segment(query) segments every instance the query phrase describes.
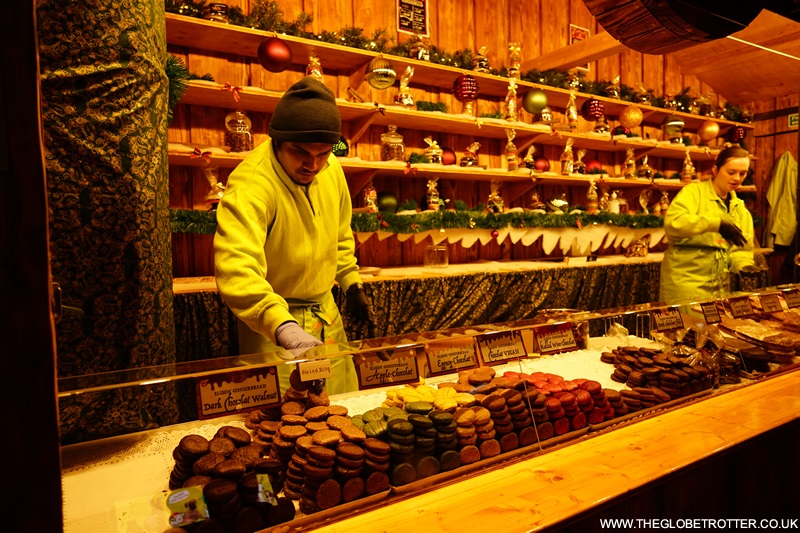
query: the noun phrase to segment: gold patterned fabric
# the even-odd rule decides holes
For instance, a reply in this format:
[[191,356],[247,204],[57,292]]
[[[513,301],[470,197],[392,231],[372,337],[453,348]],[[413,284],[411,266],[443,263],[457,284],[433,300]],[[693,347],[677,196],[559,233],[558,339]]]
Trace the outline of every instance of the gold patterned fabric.
[[[171,259],[166,140],[168,81],[165,73],[166,51],[164,5],[157,1],[44,0],[37,3],[41,71],[42,109],[46,155],[53,280],[61,284],[66,313],[56,328],[59,377],[65,377],[174,362],[174,318],[172,308]],[[145,393],[139,388],[79,397],[61,401],[62,435],[65,443],[173,423],[173,392]]]
[[[411,333],[420,333],[472,325],[481,325],[533,318],[540,309],[571,308],[593,310],[655,301],[658,296],[660,262],[648,262],[575,268],[571,267],[513,272],[468,274],[454,276],[372,281],[364,284],[375,326],[374,332],[353,325],[344,309],[344,298],[337,286],[333,290],[336,301],[342,311],[348,338],[354,340],[376,337],[390,337]],[[217,293],[205,293],[201,299],[191,293],[175,295],[176,321],[184,327],[191,328],[195,335],[179,335],[177,351],[186,355],[210,353],[205,343],[210,343],[215,347],[212,351],[219,356],[218,348],[233,344],[230,335],[235,335],[235,331],[218,325],[233,319]],[[220,334],[228,337],[212,339]]]

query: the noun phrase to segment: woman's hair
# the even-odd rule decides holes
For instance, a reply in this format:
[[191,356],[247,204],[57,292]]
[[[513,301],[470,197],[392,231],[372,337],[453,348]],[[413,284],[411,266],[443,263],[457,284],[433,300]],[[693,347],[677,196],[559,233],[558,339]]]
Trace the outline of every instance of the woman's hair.
[[735,158],[750,157],[750,153],[738,144],[725,143],[723,146],[716,159],[714,165],[718,170],[722,166],[729,160]]

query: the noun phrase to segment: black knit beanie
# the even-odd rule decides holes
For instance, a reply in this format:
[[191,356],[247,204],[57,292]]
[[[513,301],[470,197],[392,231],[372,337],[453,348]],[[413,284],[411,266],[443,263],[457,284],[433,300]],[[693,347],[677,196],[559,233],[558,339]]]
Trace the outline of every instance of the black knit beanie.
[[334,93],[322,83],[311,77],[306,77],[293,85],[286,91],[274,110],[269,128],[269,135],[273,140],[307,143],[322,143],[335,144],[340,140],[341,120]]

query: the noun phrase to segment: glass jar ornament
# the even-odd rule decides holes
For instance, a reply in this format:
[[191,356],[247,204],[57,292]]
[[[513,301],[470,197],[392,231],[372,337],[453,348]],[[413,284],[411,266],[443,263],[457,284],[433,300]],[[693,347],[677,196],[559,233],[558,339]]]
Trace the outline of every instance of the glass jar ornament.
[[594,179],[590,179],[589,186],[586,196],[587,206],[586,210],[587,214],[593,215],[599,213],[598,200],[598,195],[596,185]]
[[667,140],[671,143],[676,143],[674,144],[682,143],[682,134],[685,124],[684,120],[679,116],[675,114],[670,114],[662,121],[661,128],[666,141]]
[[319,58],[312,54],[309,57],[309,62],[306,68],[306,75],[311,77],[324,84],[324,78],[321,65]]
[[205,199],[208,204],[210,209],[215,209],[223,196],[225,189],[225,185],[224,185],[218,181],[218,167],[214,166],[212,167],[207,167],[203,168],[204,175],[210,186],[209,192],[205,195]]
[[[610,196],[608,191],[602,191],[602,192],[598,201],[598,207],[601,212],[610,212],[609,210]],[[618,209],[618,203],[617,206]]]
[[473,105],[478,96],[479,88],[478,82],[476,78],[468,74],[462,74],[454,80],[452,90],[453,94],[456,99],[463,104],[462,114],[473,115],[474,113]]
[[469,166],[477,166],[478,162],[477,153],[480,147],[480,143],[476,141],[472,143],[467,147],[465,151],[465,155],[461,158],[460,162],[460,166],[464,167]]
[[427,158],[430,163],[439,164],[443,164],[443,149],[437,144],[439,143],[429,136],[423,139],[428,146],[424,151],[424,154]]
[[397,132],[397,125],[391,124],[387,126],[387,131],[381,135],[381,161],[405,161],[405,148],[403,136]]
[[611,192],[610,197],[608,201],[608,212],[614,214],[620,214],[620,208],[619,197],[616,190]]
[[428,210],[437,211],[440,209],[440,198],[438,188],[438,177],[428,179],[426,196],[427,206]]
[[508,48],[509,65],[508,70],[508,77],[514,79],[518,80],[520,77],[521,46],[519,42],[510,42]]
[[473,71],[481,73],[490,73],[489,62],[487,55],[489,50],[487,46],[481,46],[477,53],[473,58],[471,64],[472,62]]
[[493,213],[504,213],[504,201],[499,191],[500,185],[499,180],[491,180],[490,185],[490,193],[487,200],[487,211]]
[[368,65],[365,77],[370,85],[374,88],[379,90],[383,90],[392,86],[396,80],[397,74],[392,62],[381,55],[372,59]]
[[399,84],[399,90],[394,99],[395,104],[411,108],[415,107],[415,101],[409,87],[410,81],[414,73],[414,68],[408,65],[400,79]]
[[512,128],[513,129],[506,129],[506,133],[508,141],[505,148],[505,155],[507,163],[507,168],[508,172],[516,172],[519,167],[517,146],[512,142],[516,134],[516,130]]
[[642,163],[637,170],[637,174],[638,178],[647,179],[653,179],[653,172],[652,168],[648,165],[648,155],[644,155],[642,159]]
[[578,112],[575,101],[575,93],[570,92],[569,99],[566,107],[565,114],[568,126],[571,132],[577,130],[578,120]]
[[624,179],[634,179],[637,177],[636,164],[634,152],[634,148],[626,148],[626,158],[624,162]]
[[696,175],[696,170],[691,159],[690,152],[687,148],[685,155],[685,158],[682,165],[681,174],[681,181],[684,183],[688,183],[692,181]]
[[536,124],[551,126],[553,121],[553,115],[552,110],[546,104],[542,109],[540,113],[534,115],[533,123]]
[[506,121],[512,122],[516,122],[518,117],[517,110],[517,102],[516,81],[513,77],[509,79],[508,90],[505,99],[505,113],[504,117]]
[[587,169],[586,164],[583,160],[583,158],[586,154],[586,149],[579,149],[576,153],[576,157],[573,166],[573,172],[579,174],[587,174]]
[[581,117],[588,121],[592,121],[593,122],[599,120],[604,114],[604,104],[595,98],[589,98],[583,102],[580,112]]
[[251,132],[252,122],[250,118],[241,110],[236,110],[227,114],[225,118],[225,124],[226,130],[224,134],[224,139],[225,145],[229,147],[231,152],[241,152],[253,150],[253,144]]
[[203,18],[206,20],[224,23],[229,23],[229,6],[224,3],[210,3],[203,7]]
[[365,187],[363,191],[363,203],[369,213],[378,212],[378,196],[377,191],[374,186],[371,180]]
[[566,145],[562,153],[560,158],[561,170],[561,175],[568,175],[573,172],[574,164],[574,157],[572,147],[574,141],[571,137],[566,140]]

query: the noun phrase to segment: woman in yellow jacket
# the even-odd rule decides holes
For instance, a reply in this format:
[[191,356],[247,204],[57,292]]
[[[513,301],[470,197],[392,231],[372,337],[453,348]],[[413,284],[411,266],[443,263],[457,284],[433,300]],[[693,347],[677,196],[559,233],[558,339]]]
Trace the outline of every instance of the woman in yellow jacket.
[[[356,321],[369,320],[369,310],[354,254],[355,245],[351,227],[351,198],[343,170],[331,150],[340,137],[341,120],[333,92],[314,78],[306,77],[288,89],[274,110],[269,128],[270,140],[261,144],[231,173],[217,211],[217,230],[214,240],[216,282],[222,298],[238,318],[239,347],[242,354],[269,352],[278,361],[324,343],[347,342],[339,310],[330,291],[336,282],[346,294],[347,309]],[[357,389],[355,369],[350,357],[336,357],[331,362],[333,374],[326,382],[327,393],[334,394]],[[282,393],[288,388],[288,368],[283,364],[279,370]]]
[[729,276],[731,272],[737,273],[744,267],[754,264],[753,247],[753,220],[743,201],[736,196],[735,191],[746,176],[750,165],[749,153],[738,145],[728,145],[720,152],[712,169],[713,179],[706,181],[688,184],[677,195],[666,212],[664,226],[669,244],[662,263],[660,277],[660,300],[669,305],[694,300],[723,296],[730,292]]

